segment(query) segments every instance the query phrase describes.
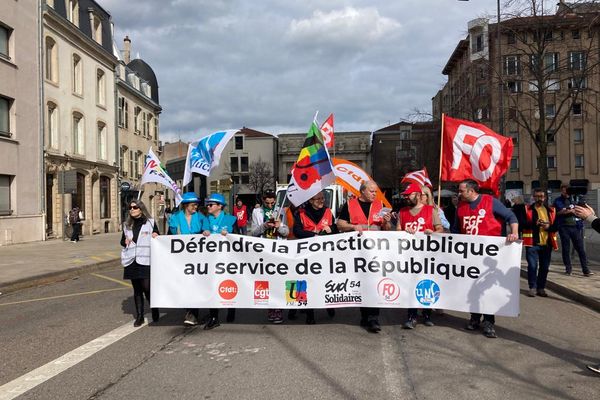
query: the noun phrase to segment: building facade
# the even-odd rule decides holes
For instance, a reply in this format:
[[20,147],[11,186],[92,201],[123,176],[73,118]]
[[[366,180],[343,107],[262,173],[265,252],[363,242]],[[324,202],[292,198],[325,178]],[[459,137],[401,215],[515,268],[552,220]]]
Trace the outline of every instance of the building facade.
[[44,92],[43,107],[45,119],[44,133],[47,237],[63,237],[65,230],[65,217],[71,207],[79,206],[84,216],[82,231],[84,235],[117,231],[119,227],[118,168],[118,153],[115,119],[115,69],[118,59],[114,56],[111,16],[94,0],[47,0],[42,14],[43,22],[42,46],[43,50],[43,78]]
[[151,147],[158,157],[161,152],[159,140],[159,116],[162,110],[159,104],[158,82],[152,68],[144,61],[140,59],[131,60],[131,40],[126,36],[123,42],[124,47],[119,60],[116,72],[117,104],[117,118],[120,170],[119,177],[120,183],[120,215],[123,220],[128,214],[127,207],[130,200],[140,198],[146,205],[151,215],[158,220],[164,216],[163,208],[164,204],[165,188],[161,185],[154,183],[146,183],[140,186],[140,181],[145,163],[145,157]]
[[34,0],[0,1],[0,155],[0,235],[0,245],[40,240],[44,240],[44,176],[42,171],[43,147],[41,139],[41,115],[40,111],[41,91],[40,66],[40,22],[38,1]]
[[469,21],[467,37],[458,43],[442,72],[449,80],[431,101],[434,118],[439,119],[442,112],[453,117],[479,121],[500,133],[513,138],[514,150],[510,168],[506,176],[506,189],[529,194],[533,188],[540,185],[538,163],[545,162],[548,168],[548,190],[558,191],[561,183],[584,186],[593,191],[600,189],[600,126],[597,122],[600,106],[596,93],[600,88],[599,69],[600,27],[598,20],[600,9],[597,5],[573,5],[560,1],[554,15],[546,15],[517,17],[501,21],[498,40],[498,24],[489,24],[485,18]]

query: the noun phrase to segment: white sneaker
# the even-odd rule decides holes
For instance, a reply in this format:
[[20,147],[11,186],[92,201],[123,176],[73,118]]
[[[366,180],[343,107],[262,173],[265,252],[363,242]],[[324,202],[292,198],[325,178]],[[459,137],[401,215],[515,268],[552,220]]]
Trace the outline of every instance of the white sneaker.
[[587,368],[592,371],[597,373],[600,374],[600,365],[587,365]]

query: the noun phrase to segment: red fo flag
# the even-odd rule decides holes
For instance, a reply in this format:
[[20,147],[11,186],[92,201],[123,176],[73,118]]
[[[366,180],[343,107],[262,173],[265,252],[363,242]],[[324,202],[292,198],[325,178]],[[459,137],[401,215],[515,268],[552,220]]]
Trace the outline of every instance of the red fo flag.
[[426,168],[421,169],[423,170],[414,171],[407,174],[402,178],[401,183],[416,183],[421,186],[427,186],[431,188],[433,187],[428,175]]
[[500,179],[508,170],[513,151],[512,139],[499,135],[484,125],[465,120],[455,119],[444,116],[442,137],[443,145],[441,180],[457,182],[466,179],[473,179],[479,183],[480,187],[490,189],[497,193]]
[[321,126],[320,128],[323,138],[325,144],[327,148],[332,148],[334,145],[334,116],[332,113]]

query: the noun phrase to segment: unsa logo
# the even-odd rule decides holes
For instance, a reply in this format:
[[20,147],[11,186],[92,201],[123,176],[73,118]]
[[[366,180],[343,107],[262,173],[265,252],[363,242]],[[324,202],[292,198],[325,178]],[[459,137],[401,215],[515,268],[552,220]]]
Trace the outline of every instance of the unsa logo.
[[417,285],[415,290],[415,294],[417,299],[422,305],[426,306],[430,306],[434,304],[439,300],[441,293],[439,285],[433,280],[425,279],[427,280],[421,280]]
[[231,280],[225,280],[220,283],[218,290],[220,297],[224,299],[225,300],[231,300],[235,298],[238,292],[238,287],[235,281]]

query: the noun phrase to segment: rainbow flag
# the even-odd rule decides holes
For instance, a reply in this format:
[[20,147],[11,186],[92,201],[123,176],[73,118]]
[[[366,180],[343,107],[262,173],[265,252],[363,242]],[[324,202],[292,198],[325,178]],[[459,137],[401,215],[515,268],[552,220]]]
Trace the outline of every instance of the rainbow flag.
[[291,172],[292,177],[287,190],[287,196],[291,203],[298,206],[305,202],[328,186],[335,182],[335,176],[329,155],[325,146],[322,134],[316,122],[317,121],[313,121],[306,137],[303,147],[300,152],[298,159]]

